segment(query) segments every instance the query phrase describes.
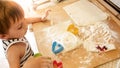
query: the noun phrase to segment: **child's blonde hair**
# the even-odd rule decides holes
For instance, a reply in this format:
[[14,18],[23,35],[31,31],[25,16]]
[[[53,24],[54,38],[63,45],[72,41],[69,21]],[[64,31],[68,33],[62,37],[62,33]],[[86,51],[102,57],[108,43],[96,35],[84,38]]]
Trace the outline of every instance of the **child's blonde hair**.
[[8,1],[0,0],[0,34],[6,34],[8,31],[10,27],[12,21],[13,23],[18,21],[22,18],[24,17],[24,13],[22,8],[20,7],[21,6],[16,3],[12,1]]

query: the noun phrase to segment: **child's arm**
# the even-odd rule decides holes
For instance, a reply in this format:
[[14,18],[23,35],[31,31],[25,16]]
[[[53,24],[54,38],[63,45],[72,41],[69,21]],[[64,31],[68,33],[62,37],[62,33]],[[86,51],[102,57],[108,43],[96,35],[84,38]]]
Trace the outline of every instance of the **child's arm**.
[[9,65],[9,68],[20,68],[20,58],[23,57],[25,50],[26,45],[23,43],[15,43],[17,44],[13,44],[8,50],[7,53],[7,57]]
[[46,21],[46,19],[49,14],[50,9],[49,11],[48,9],[45,13],[46,14],[42,17],[29,18],[26,18],[27,23],[29,24],[33,24],[38,22],[42,22]]
[[53,68],[53,66],[52,62],[50,58],[46,57],[38,56],[40,57],[30,57],[25,63],[23,67],[24,68]]

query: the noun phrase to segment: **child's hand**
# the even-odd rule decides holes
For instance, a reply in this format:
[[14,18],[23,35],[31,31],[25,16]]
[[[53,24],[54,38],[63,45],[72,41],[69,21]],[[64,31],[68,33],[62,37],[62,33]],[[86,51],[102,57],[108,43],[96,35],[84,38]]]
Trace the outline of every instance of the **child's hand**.
[[52,60],[48,57],[44,57],[40,56],[38,57],[30,57],[26,62],[23,67],[24,68],[53,68]]
[[52,10],[48,10],[44,12],[46,13],[42,16],[41,21],[43,22],[47,20],[48,19],[46,19],[49,14],[49,12]]
[[39,22],[44,22],[48,19],[46,19],[49,14],[49,12],[52,10],[47,10],[43,16],[41,17],[37,15],[35,17],[31,17],[25,18],[25,21],[29,24],[33,24]]

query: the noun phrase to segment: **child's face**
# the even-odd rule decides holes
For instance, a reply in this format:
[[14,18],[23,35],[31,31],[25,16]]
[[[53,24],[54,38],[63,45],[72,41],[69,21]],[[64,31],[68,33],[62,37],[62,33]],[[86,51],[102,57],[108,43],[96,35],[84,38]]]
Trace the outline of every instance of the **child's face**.
[[13,38],[19,38],[24,37],[25,33],[26,35],[27,29],[27,24],[25,20],[25,18],[21,18],[23,19],[19,19],[21,20],[14,23],[11,23],[11,26],[8,33],[7,32],[8,36],[8,39]]

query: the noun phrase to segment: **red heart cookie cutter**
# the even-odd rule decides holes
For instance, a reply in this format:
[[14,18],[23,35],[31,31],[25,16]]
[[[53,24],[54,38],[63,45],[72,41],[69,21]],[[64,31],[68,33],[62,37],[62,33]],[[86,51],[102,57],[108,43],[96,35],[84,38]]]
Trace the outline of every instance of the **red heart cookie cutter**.
[[63,68],[62,62],[57,62],[55,59],[53,62],[53,67],[56,68]]

